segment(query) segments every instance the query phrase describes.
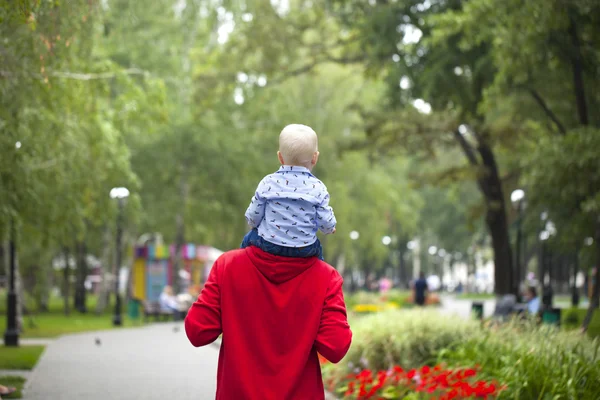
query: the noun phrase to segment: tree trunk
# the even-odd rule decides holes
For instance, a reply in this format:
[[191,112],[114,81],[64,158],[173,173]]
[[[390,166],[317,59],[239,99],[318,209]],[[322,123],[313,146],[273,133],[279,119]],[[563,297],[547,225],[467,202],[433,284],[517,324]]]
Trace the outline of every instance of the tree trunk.
[[181,206],[176,217],[176,242],[175,244],[176,248],[172,271],[172,285],[174,293],[179,293],[179,271],[183,266],[183,247],[185,243],[185,212],[189,191],[189,185],[187,180],[188,168],[184,162],[180,185]]
[[76,281],[74,295],[74,309],[82,313],[87,313],[86,300],[86,295],[85,282],[87,274],[86,249],[85,242],[78,241],[75,243],[76,261]]
[[367,289],[365,290],[370,291],[371,276],[372,270],[372,265],[370,261],[366,261],[364,269],[363,267],[364,280],[363,285],[363,289]]
[[577,30],[577,26],[573,16],[570,16],[570,24],[568,32],[571,39],[572,48],[570,52],[571,56],[571,63],[573,75],[573,85],[577,108],[578,115],[580,124],[586,126],[588,125],[588,116],[586,100],[585,89],[583,74],[583,64],[582,60],[579,36]]
[[63,247],[63,256],[65,265],[63,272],[63,289],[64,313],[66,316],[70,315],[69,295],[70,289],[70,276],[69,255],[69,251],[67,247]]
[[596,309],[598,309],[600,302],[600,294],[599,279],[600,270],[599,272],[600,262],[600,217],[598,217],[596,223],[595,243],[596,247],[596,260],[595,271],[594,275],[591,280],[592,288],[592,294],[590,300],[588,309],[582,325],[582,329],[586,332],[592,319],[594,313]]
[[478,141],[477,150],[481,159],[480,163],[473,148],[461,133],[456,129],[453,134],[460,145],[467,159],[472,166],[484,169],[477,180],[477,184],[485,199],[487,208],[485,221],[492,239],[492,245],[494,252],[494,270],[495,292],[498,296],[512,293],[516,295],[514,281],[513,259],[509,237],[504,196],[495,157],[491,148],[485,140],[485,135],[474,134]]
[[404,288],[409,288],[409,280],[407,277],[407,270],[406,261],[404,257],[405,253],[403,248],[399,248],[399,263],[398,270],[399,286],[406,287]]
[[485,171],[484,176],[480,178],[481,184],[485,188],[484,193],[486,199],[487,207],[486,216],[485,220],[492,239],[492,245],[494,252],[494,270],[495,290],[496,296],[511,294],[518,295],[518,288],[514,285],[515,279],[513,279],[513,260],[509,236],[504,196],[495,157],[490,147],[485,143],[480,142],[478,148]]
[[577,278],[579,271],[579,250],[578,248],[573,258],[572,287],[571,286],[572,294],[572,307],[579,307],[580,297],[579,292],[577,286]]
[[[25,295],[23,281],[20,271],[19,264],[18,250],[15,254],[15,290],[17,294],[16,310],[17,326],[20,332],[22,332],[24,327],[23,322],[23,315],[28,312],[25,303]],[[18,249],[18,242],[16,242],[15,245]]]
[[109,270],[107,266],[111,264],[110,249],[110,241],[111,237],[109,228],[105,225],[104,229],[102,243],[101,268],[100,273],[102,277],[101,285],[95,312],[99,315],[102,314],[108,305],[110,293],[110,287]]
[[40,298],[40,302],[38,311],[44,313],[49,311],[49,305],[51,292],[53,287],[54,279],[54,271],[51,265],[50,266],[46,265],[44,272],[46,276],[44,280],[44,287]]

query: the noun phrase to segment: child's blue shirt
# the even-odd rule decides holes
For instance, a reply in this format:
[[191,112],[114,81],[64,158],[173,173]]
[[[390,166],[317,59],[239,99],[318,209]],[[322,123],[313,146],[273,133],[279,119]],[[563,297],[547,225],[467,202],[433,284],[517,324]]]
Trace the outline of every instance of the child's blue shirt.
[[315,242],[317,230],[327,233],[332,233],[336,225],[336,220],[332,209],[329,205],[329,196],[326,186],[304,166],[281,166],[278,171],[265,177],[259,184],[245,215],[249,225],[254,228],[258,228],[259,235],[268,242],[287,247],[305,247]]

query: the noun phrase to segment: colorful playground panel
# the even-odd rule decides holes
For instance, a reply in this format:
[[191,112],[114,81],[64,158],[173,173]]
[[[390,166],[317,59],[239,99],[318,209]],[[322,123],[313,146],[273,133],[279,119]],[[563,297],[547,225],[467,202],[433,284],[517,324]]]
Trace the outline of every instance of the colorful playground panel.
[[[150,301],[157,301],[164,287],[172,284],[172,270],[175,257],[175,246],[148,245],[134,247],[134,260],[132,269],[133,277],[132,296],[136,299]],[[190,274],[191,283],[196,285],[201,284],[205,281],[215,260],[222,252],[209,246],[199,246],[192,244],[186,244],[182,248],[183,269]]]

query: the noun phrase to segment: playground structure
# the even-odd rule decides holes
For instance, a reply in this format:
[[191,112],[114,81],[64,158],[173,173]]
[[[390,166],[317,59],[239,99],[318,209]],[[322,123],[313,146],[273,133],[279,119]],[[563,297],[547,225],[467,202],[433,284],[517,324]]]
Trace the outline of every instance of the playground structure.
[[[131,298],[147,302],[157,302],[161,293],[166,285],[173,285],[173,269],[176,252],[175,245],[168,246],[164,245],[146,244],[133,247],[132,286]],[[200,286],[205,282],[214,262],[223,252],[213,247],[190,244],[186,244],[181,247],[182,255],[182,267],[177,275],[184,284],[181,289],[191,286]]]

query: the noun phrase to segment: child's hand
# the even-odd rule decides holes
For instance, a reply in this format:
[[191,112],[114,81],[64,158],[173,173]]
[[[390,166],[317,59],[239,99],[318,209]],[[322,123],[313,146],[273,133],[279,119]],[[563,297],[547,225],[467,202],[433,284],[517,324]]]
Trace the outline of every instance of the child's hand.
[[332,234],[335,234],[336,232],[336,228],[334,228],[332,232]]

